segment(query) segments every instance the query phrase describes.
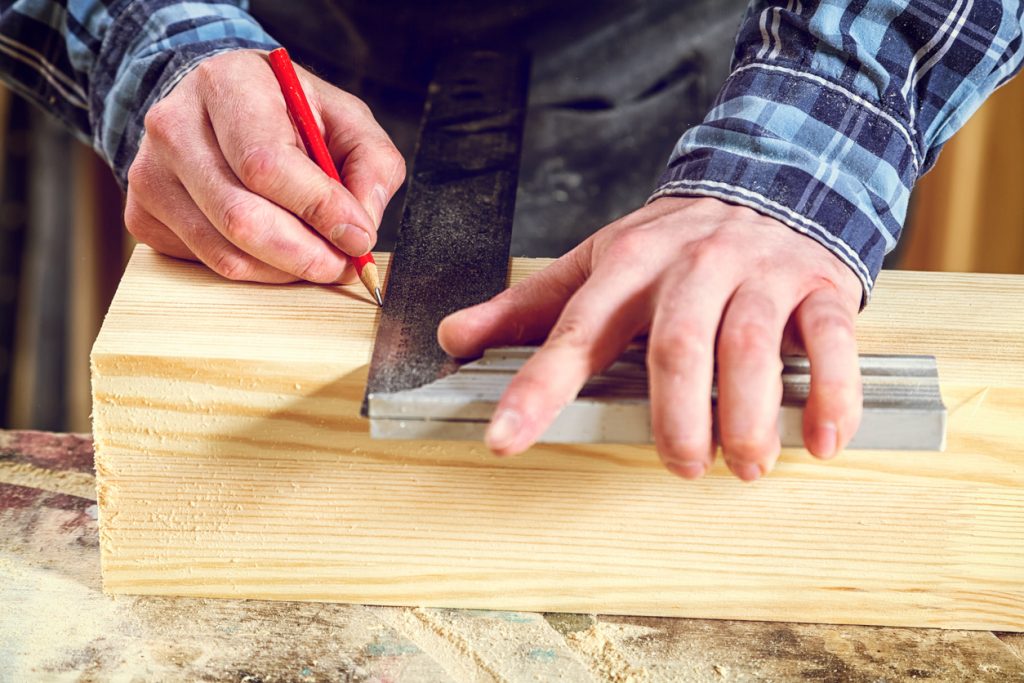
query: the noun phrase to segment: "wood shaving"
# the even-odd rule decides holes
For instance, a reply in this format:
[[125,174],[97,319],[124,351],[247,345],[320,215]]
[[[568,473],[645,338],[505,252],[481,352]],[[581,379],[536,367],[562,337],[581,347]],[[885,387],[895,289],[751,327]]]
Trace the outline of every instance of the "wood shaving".
[[422,608],[415,608],[411,610],[411,614],[421,621],[425,626],[449,643],[464,657],[469,658],[476,667],[484,674],[499,683],[505,683],[506,679],[475,650],[464,637],[449,627],[438,617]]
[[633,665],[626,656],[607,636],[595,622],[589,629],[568,634],[565,640],[586,658],[587,663],[600,680],[612,683],[648,683],[651,679],[650,672],[645,667]]

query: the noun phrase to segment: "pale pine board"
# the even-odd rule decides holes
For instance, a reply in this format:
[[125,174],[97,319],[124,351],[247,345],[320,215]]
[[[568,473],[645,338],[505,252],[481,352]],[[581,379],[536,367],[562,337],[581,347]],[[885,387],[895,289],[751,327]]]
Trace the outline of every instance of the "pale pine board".
[[[771,476],[750,486],[733,479],[719,463],[705,480],[685,483],[664,471],[650,447],[545,446],[517,458],[497,460],[474,444],[371,441],[359,412],[378,309],[356,288],[238,284],[141,247],[136,251],[93,350],[94,434],[96,441],[104,586],[110,592],[342,601],[368,603],[1008,630],[1024,629],[1024,277],[885,272],[859,326],[862,353],[936,354],[950,417],[947,453],[855,452],[823,464],[800,451],[787,451]],[[546,262],[515,260],[511,279],[518,280]]]

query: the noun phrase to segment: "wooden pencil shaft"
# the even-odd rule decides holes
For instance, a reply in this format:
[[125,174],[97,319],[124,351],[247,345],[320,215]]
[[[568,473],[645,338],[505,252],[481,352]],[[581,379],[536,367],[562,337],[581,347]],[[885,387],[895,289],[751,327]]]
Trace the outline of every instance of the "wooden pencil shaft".
[[[337,182],[341,183],[341,179],[327,145],[316,121],[288,53],[285,48],[277,48],[269,53],[268,59],[279,85],[291,118],[303,141],[307,153],[323,172]],[[374,266],[372,252],[356,257],[349,257],[360,278],[377,303],[381,304],[379,288],[375,275],[376,269],[366,272],[367,268]]]
[[310,158],[331,178],[340,183],[341,179],[309,104],[288,53],[284,48],[278,48],[269,53],[268,59],[282,92],[290,115]]

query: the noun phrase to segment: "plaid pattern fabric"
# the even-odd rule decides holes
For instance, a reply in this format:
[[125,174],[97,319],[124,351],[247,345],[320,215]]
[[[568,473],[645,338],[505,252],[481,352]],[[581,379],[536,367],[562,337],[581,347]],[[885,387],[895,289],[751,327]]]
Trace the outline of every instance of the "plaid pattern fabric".
[[278,46],[246,11],[247,1],[175,0],[0,0],[0,76],[14,89],[57,116],[109,161],[122,186],[141,139],[145,112],[202,59],[223,51],[245,47],[271,49]]
[[[731,74],[704,122],[683,134],[652,197],[709,195],[754,208],[819,241],[850,266],[863,282],[866,302],[884,256],[899,240],[910,191],[919,176],[933,164],[943,143],[958,129],[989,94],[1021,68],[1024,4],[1011,0],[754,0],[740,27]],[[105,156],[123,185],[142,136],[144,113],[204,57],[239,47],[272,49],[278,45],[247,12],[247,0],[0,0],[0,77],[63,120]]]
[[913,184],[934,163],[943,144],[960,128],[990,93],[1020,70],[1023,58],[1024,4],[1009,0],[889,0],[778,0],[753,2],[738,34],[732,72],[703,123],[683,134],[651,199],[664,196],[710,196],[753,208],[820,242],[845,262],[862,280],[865,305],[883,260],[899,239]]

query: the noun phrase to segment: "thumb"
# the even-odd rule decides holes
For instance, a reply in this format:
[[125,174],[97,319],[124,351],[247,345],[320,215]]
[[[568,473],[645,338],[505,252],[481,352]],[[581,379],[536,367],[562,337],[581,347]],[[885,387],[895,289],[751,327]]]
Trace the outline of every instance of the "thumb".
[[441,321],[438,331],[438,341],[446,352],[457,358],[479,357],[486,348],[530,343],[542,340],[554,325],[566,303],[585,281],[588,275],[590,242],[587,241],[548,267],[488,301],[452,314]]

